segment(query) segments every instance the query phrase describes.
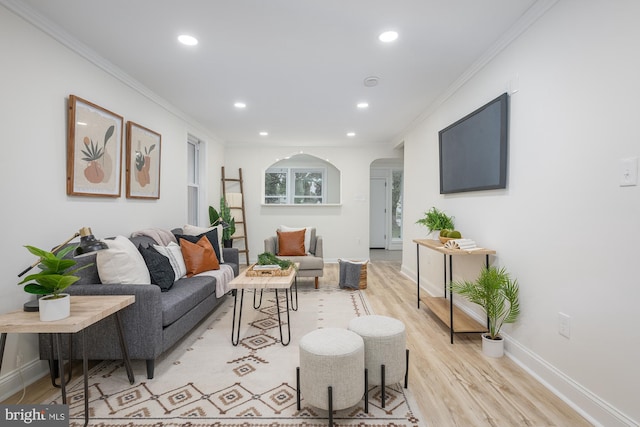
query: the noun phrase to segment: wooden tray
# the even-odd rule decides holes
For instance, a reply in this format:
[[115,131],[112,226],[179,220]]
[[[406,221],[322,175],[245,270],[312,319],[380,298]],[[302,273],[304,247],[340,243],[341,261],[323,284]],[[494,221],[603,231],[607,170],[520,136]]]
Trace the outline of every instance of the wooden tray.
[[283,276],[287,276],[292,273],[293,268],[292,266],[284,270],[279,268],[275,269],[261,270],[254,270],[255,264],[248,268],[245,274],[249,277],[270,277]]

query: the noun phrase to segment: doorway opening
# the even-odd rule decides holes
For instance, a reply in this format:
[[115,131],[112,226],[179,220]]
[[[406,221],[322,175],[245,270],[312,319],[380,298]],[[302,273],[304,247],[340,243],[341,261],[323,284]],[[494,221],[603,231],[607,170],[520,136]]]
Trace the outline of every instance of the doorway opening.
[[370,228],[369,245],[370,249],[381,249],[391,251],[400,251],[402,247],[403,230],[402,213],[403,181],[403,158],[395,159],[379,159],[372,162],[370,169]]

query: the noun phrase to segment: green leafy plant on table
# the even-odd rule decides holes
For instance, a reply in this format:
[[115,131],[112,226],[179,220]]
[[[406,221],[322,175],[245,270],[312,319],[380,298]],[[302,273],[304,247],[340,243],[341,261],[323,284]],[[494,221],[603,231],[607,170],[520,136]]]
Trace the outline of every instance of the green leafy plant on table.
[[[220,209],[219,213],[213,206],[209,206],[209,211],[210,225],[213,226],[224,223],[228,225],[223,230],[222,240],[225,242],[232,242],[232,237],[236,230],[234,217],[231,215],[231,211],[229,207],[222,196],[220,199]],[[230,243],[225,243],[225,247],[231,247]]]
[[415,222],[417,223],[426,226],[430,232],[436,230],[454,230],[454,218],[447,215],[435,207],[432,207],[430,210],[424,213],[424,217]]
[[273,253],[267,252],[258,255],[258,259],[257,264],[260,265],[278,265],[281,270],[285,270],[291,267],[295,268],[295,263],[289,260],[283,259],[276,257]]
[[74,250],[75,246],[68,246],[59,251],[57,254],[37,248],[37,247],[26,245],[25,247],[34,255],[40,258],[40,262],[38,266],[41,270],[39,273],[29,275],[17,284],[19,285],[27,283],[24,287],[24,290],[29,293],[39,295],[53,295],[52,299],[61,298],[60,293],[80,279],[73,274],[91,265],[89,264],[76,269],[68,270],[78,263],[72,259],[63,259],[66,254]]
[[489,324],[488,338],[492,340],[501,340],[500,331],[504,323],[514,323],[520,315],[519,294],[519,288],[517,280],[511,278],[505,268],[490,267],[483,269],[475,281],[457,281],[450,284],[452,291],[465,297],[470,301],[479,305],[483,308],[487,316]]

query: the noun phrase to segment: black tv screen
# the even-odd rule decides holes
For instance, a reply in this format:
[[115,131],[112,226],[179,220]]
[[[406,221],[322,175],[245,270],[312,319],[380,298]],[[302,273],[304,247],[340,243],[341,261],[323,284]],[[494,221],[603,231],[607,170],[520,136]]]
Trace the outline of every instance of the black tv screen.
[[505,93],[439,132],[440,194],[444,194],[506,188],[508,133],[509,95]]

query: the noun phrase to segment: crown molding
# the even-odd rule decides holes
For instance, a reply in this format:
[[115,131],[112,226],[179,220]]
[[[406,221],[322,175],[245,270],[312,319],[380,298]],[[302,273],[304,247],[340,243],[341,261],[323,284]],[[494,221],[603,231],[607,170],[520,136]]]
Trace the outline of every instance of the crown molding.
[[476,75],[500,53],[511,44],[560,0],[537,0],[498,40],[436,99],[423,113],[419,115],[406,126],[392,141],[392,146],[396,147],[403,143],[405,135],[430,116],[462,87]]

